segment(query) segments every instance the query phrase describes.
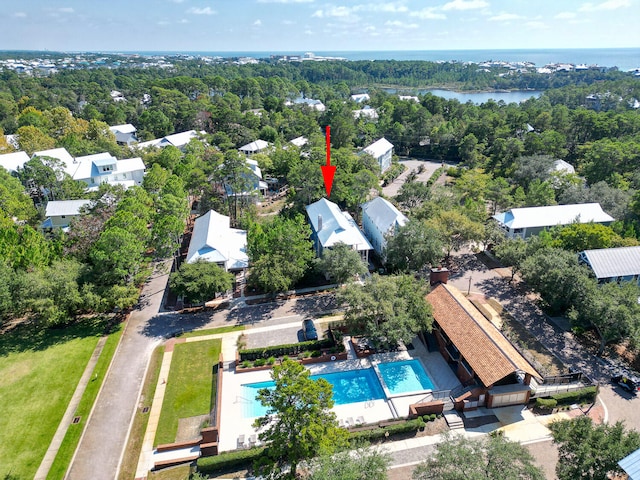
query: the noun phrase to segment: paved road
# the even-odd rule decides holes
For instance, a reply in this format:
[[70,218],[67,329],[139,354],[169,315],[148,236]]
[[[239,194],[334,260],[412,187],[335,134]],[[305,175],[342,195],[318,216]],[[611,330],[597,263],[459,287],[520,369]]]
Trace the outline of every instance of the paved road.
[[160,336],[149,335],[146,326],[149,319],[157,317],[168,278],[168,274],[162,273],[164,264],[160,264],[152,276],[144,286],[139,308],[132,312],[109,371],[95,405],[76,453],[66,477],[71,480],[110,480],[115,478],[120,460],[126,441],[129,427],[136,405],[147,364],[154,347],[161,340]]

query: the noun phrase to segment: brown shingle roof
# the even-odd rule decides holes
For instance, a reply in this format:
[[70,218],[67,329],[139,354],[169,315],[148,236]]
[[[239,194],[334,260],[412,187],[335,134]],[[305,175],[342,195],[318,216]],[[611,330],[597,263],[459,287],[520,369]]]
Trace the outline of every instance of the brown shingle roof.
[[454,287],[450,285],[440,284],[427,295],[427,299],[432,306],[434,319],[464,357],[483,384],[487,387],[492,385],[512,373],[521,370],[537,378],[542,377],[502,334],[499,330],[480,313],[467,298]]

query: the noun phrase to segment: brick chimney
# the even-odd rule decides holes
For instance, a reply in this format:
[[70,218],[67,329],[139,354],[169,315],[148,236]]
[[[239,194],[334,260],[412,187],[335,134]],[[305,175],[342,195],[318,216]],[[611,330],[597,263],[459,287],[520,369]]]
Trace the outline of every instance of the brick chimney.
[[440,283],[446,284],[448,282],[449,270],[446,268],[440,266],[430,269],[430,285],[432,286],[436,285]]
[[319,232],[321,231],[323,226],[322,221],[322,215],[320,214],[318,214],[317,227],[317,231]]

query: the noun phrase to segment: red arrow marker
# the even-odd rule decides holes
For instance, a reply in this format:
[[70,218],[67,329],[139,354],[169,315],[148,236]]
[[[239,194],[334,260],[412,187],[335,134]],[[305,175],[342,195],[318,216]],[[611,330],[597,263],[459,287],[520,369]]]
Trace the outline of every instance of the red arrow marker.
[[330,197],[331,190],[335,172],[337,167],[330,165],[330,126],[326,125],[326,154],[327,158],[326,165],[321,167],[323,177],[326,191],[328,197]]

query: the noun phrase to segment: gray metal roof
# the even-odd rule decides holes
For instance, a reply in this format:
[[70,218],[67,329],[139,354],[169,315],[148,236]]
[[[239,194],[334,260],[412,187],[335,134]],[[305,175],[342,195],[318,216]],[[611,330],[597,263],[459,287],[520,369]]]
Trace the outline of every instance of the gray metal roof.
[[622,276],[640,275],[640,246],[634,246],[632,247],[624,247],[600,249],[588,250],[581,252],[581,258],[589,264],[598,279]]
[[398,210],[395,206],[385,199],[381,197],[377,197],[372,200],[362,205],[363,214],[369,217],[373,224],[377,226],[380,232],[387,232],[391,229],[405,225],[408,221],[407,217]]
[[640,448],[618,462],[618,464],[628,475],[630,480],[640,480]]
[[556,205],[535,207],[513,208],[511,210],[493,216],[498,222],[505,225],[511,229],[522,228],[545,227],[551,227],[557,225],[568,225],[575,222],[580,223],[600,223],[613,222],[615,219],[603,211],[599,203],[586,203],[584,204]]

